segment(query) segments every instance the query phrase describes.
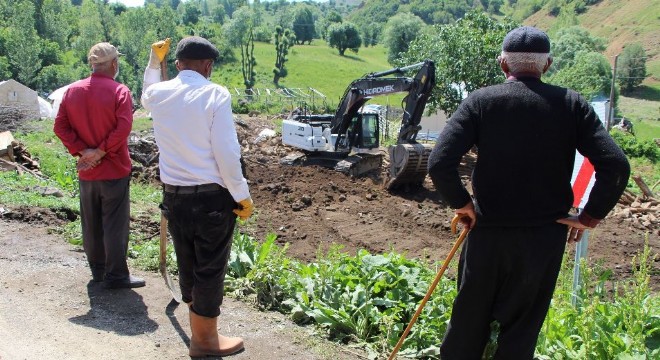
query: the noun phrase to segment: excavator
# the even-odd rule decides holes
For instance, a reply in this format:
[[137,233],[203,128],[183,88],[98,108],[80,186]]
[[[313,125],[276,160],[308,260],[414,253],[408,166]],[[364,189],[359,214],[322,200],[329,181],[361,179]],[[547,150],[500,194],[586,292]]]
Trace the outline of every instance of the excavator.
[[[368,74],[361,78],[353,81],[346,90],[334,115],[330,114],[309,114],[303,111],[295,112],[282,122],[282,142],[302,151],[302,155],[290,155],[280,161],[284,164],[314,164],[333,167],[337,170],[354,176],[358,176],[382,166],[382,156],[380,150],[380,113],[364,109],[365,103],[376,96],[407,92],[403,102],[403,115],[401,125],[395,145],[388,147],[390,162],[386,187],[391,190],[404,186],[421,186],[427,173],[428,158],[432,149],[432,145],[417,143],[416,137],[421,128],[419,124],[428,99],[435,84],[435,65],[430,59],[416,64]],[[414,77],[404,77],[406,71],[419,69]]]

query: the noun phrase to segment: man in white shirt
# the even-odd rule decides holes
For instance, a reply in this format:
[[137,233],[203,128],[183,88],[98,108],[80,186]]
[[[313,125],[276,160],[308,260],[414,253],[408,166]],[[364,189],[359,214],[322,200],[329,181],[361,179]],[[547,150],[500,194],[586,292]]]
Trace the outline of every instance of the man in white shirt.
[[177,45],[175,53],[178,76],[168,81],[161,81],[160,65],[169,47],[169,39],[152,45],[149,66],[145,69],[143,91],[141,101],[145,109],[151,112],[156,140],[160,153],[159,166],[163,189],[162,211],[168,220],[168,228],[172,236],[177,257],[182,298],[189,306],[192,336],[189,351],[190,357],[224,356],[243,351],[243,339],[217,334],[217,323],[223,296],[224,280],[237,215],[245,220],[252,214],[253,206],[247,183],[241,170],[241,155],[231,109],[231,97],[227,89],[208,80],[219,52],[207,39],[193,36],[182,39]]

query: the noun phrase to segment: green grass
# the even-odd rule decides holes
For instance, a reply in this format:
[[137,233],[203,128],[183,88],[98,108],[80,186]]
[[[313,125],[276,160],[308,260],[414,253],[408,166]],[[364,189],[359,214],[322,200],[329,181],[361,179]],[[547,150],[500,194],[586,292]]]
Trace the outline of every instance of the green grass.
[[617,116],[622,116],[629,119],[633,122],[636,137],[640,140],[651,140],[656,138],[660,138],[660,101],[645,100],[644,96],[651,96],[655,91],[651,89],[645,88],[633,93],[633,97],[619,96],[618,111]]
[[[375,47],[361,48],[358,54],[347,51],[344,56],[340,56],[337,50],[329,47],[323,40],[314,40],[311,45],[295,45],[290,51],[287,64],[288,76],[280,80],[280,86],[290,88],[297,88],[306,89],[312,87],[325,95],[332,110],[338,104],[339,100],[350,83],[368,73],[391,69],[392,67],[387,61],[386,49],[380,45]],[[257,74],[255,88],[263,89],[265,88],[274,89],[272,70],[275,60],[275,54],[274,45],[265,43],[255,43],[255,56],[257,63],[255,70]],[[228,87],[234,97],[244,89],[239,61],[223,65],[212,74],[213,81]],[[387,104],[389,98],[390,104],[399,104],[403,95],[375,97],[370,103]]]

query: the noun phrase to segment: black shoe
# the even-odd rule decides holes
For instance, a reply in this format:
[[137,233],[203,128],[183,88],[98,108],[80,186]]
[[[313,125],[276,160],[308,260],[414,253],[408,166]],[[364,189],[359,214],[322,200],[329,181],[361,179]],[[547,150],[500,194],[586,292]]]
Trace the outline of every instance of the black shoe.
[[142,278],[131,276],[127,278],[115,280],[105,280],[103,285],[107,289],[132,288],[136,288],[145,286],[145,282]]
[[95,282],[101,282],[104,280],[105,272],[105,268],[102,264],[101,266],[90,264],[90,268],[92,273],[94,283]]

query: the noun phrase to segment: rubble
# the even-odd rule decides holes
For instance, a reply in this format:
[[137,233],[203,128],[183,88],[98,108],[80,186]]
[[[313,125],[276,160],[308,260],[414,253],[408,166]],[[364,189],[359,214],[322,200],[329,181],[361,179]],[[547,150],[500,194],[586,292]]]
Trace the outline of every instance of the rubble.
[[610,216],[619,219],[630,226],[637,229],[655,231],[660,236],[660,201],[653,197],[645,195],[636,195],[629,190],[625,190],[618,203]]

